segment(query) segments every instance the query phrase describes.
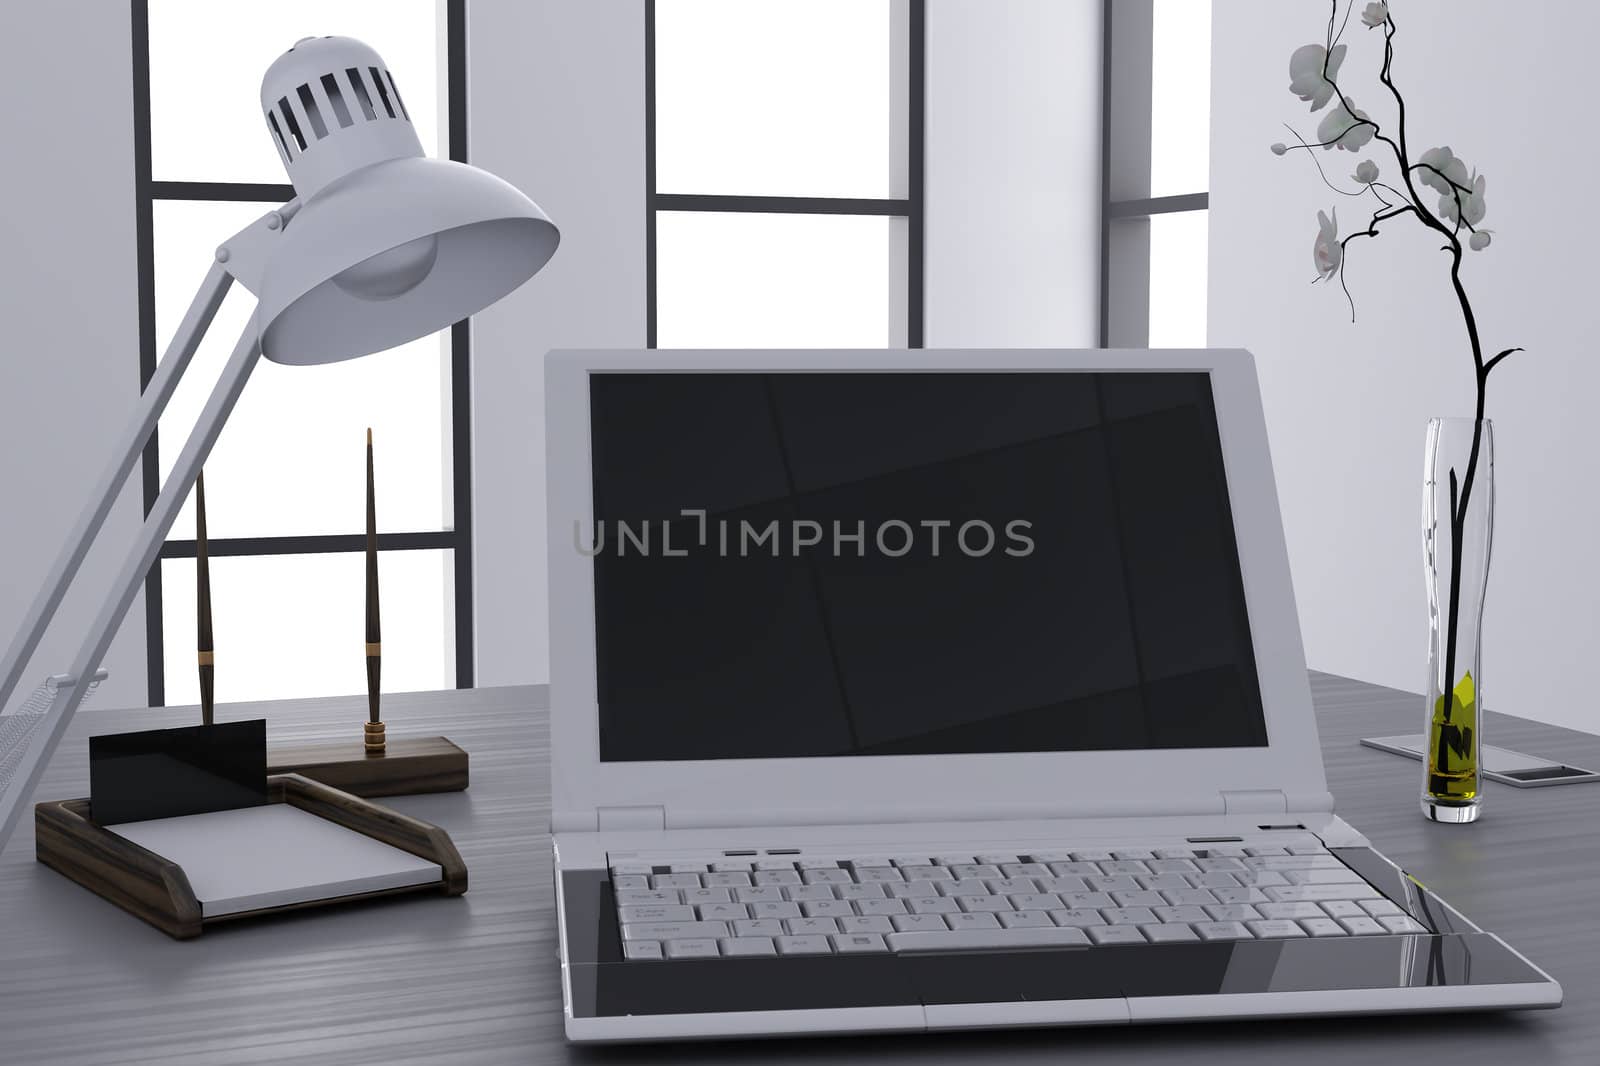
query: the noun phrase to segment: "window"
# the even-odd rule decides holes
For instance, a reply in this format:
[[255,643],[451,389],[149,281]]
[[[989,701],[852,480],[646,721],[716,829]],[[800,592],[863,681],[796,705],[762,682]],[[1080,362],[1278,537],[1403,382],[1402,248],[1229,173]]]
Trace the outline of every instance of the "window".
[[648,344],[652,347],[920,347],[922,343],[922,218],[923,0],[647,0],[646,107]]
[[[468,330],[461,324],[371,358],[318,367],[287,367],[261,361],[206,464],[206,485],[220,701],[230,701],[363,692],[364,430],[375,438],[387,690],[430,689],[473,684]],[[465,0],[311,0],[218,4],[208,0],[133,0],[134,84],[141,334],[139,380],[147,383],[220,242],[293,194],[260,116],[260,76],[299,33],[347,35],[370,43],[390,64],[427,153],[465,159]],[[150,704],[196,702],[193,499],[189,500],[145,583]],[[255,304],[251,294],[234,285],[144,454],[143,489],[147,511]]]
[[1200,0],[1105,0],[1103,125],[1104,181],[1100,343],[1112,347],[1203,347],[1206,343],[1206,295],[1211,2]]

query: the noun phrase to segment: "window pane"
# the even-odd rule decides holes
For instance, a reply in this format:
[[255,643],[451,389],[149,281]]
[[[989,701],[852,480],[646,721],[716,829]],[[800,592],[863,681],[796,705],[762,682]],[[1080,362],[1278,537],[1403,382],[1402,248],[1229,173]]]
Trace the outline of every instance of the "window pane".
[[440,19],[436,0],[276,0],[271,4],[185,0],[149,0],[152,173],[157,180],[280,182],[287,180],[264,121],[259,100],[260,81],[269,65],[305,34],[354,36],[376,49],[392,71],[426,152],[434,155],[440,142]]
[[[374,429],[379,528],[385,532],[435,530],[449,527],[450,401],[446,333],[418,340],[385,353],[326,366],[284,366],[261,359],[206,465],[209,534],[227,537],[360,532],[364,530],[364,430]],[[213,257],[214,248],[268,207],[262,204],[156,201],[153,225],[158,351],[163,352]],[[253,296],[237,284],[231,291],[160,423],[161,472],[164,480],[256,304]],[[193,511],[187,504],[170,535],[177,540],[194,537]]]
[[1154,0],[1152,58],[1151,196],[1161,196],[1203,192],[1209,189],[1210,42],[1211,4],[1208,0]]
[[891,0],[657,0],[655,37],[657,190],[669,193],[874,197],[904,197],[904,139],[894,137],[895,115],[907,76],[891,56]]
[[681,212],[660,212],[657,216],[658,347],[885,347],[891,343],[891,277],[905,273],[903,242],[894,240],[895,231],[904,227],[905,219],[881,217]]
[[[221,702],[365,693],[364,558],[360,553],[342,554],[213,558],[210,563],[216,655],[216,698]],[[451,551],[392,551],[380,555],[384,690],[388,692],[445,689],[454,684]],[[197,703],[195,562],[187,558],[162,561],[165,679],[168,704]],[[351,736],[359,736],[359,724],[352,724]]]
[[1150,221],[1150,295],[1149,348],[1193,348],[1206,346],[1206,303],[1207,299],[1208,211],[1194,211],[1151,216]]

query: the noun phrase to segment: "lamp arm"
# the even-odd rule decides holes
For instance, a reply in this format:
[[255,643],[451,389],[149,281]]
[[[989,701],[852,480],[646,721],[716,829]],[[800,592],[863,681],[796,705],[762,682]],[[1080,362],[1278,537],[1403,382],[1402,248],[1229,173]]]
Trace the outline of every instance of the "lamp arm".
[[137,409],[41,587],[25,615],[23,624],[0,663],[0,711],[4,710],[61,601],[122,488],[234,280],[220,263],[213,262],[156,370],[141,395]]
[[160,549],[186,497],[261,355],[261,345],[256,321],[253,315],[243,332],[114,581],[109,598],[104,602],[72,664],[68,679],[59,686],[13,778],[7,795],[0,795],[0,850],[4,847],[25,803],[93,680],[94,673]]

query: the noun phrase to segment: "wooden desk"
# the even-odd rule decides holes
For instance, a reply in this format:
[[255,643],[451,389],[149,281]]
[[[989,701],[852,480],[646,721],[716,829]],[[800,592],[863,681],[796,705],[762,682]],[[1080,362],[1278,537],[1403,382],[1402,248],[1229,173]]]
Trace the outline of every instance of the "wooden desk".
[[[1192,1063],[1195,1051],[1232,1065],[1593,1063],[1600,1046],[1600,931],[1590,883],[1600,876],[1600,783],[1524,791],[1490,783],[1484,820],[1472,828],[1430,825],[1417,813],[1418,764],[1357,746],[1358,736],[1399,733],[1418,725],[1418,697],[1323,675],[1314,686],[1329,774],[1341,814],[1476,921],[1501,934],[1563,982],[1568,1002],[1559,1011],[1522,1014],[1170,1026],[573,1049],[562,1035],[549,848],[546,693],[538,687],[386,697],[390,735],[441,731],[472,753],[470,792],[384,801],[449,829],[470,867],[471,891],[459,899],[418,899],[215,929],[193,943],[175,943],[34,862],[31,818],[0,858],[0,1064],[320,1064],[623,1062],[990,1063]],[[45,776],[41,799],[85,795],[89,733],[196,722],[193,708],[82,712]],[[364,697],[219,708],[221,719],[266,714],[276,738],[320,739],[360,729]],[[1600,738],[1491,714],[1486,728],[1494,743],[1600,767]]]

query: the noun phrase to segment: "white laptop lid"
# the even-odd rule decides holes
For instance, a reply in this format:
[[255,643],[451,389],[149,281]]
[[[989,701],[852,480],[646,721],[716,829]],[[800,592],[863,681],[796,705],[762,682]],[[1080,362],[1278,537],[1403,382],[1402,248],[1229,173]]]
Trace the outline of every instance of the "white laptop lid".
[[554,351],[546,361],[554,828],[566,830],[1329,809],[1260,400],[1252,358],[1241,350],[682,351]]

